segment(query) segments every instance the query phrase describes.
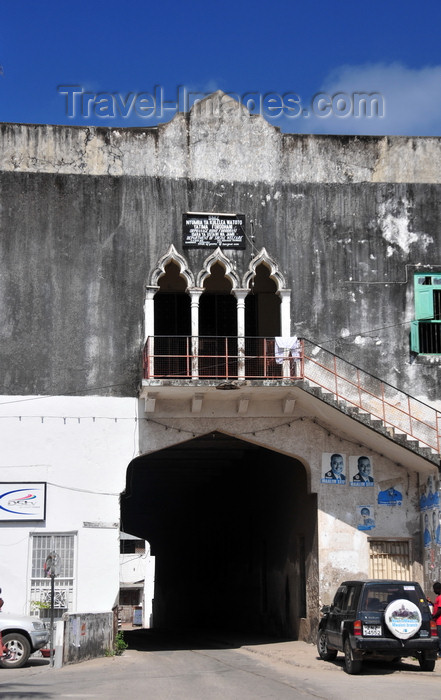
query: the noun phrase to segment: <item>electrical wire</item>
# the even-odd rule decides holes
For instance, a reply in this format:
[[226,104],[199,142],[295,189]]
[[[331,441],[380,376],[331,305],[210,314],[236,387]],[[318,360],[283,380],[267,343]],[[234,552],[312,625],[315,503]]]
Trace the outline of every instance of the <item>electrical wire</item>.
[[[0,402],[0,405],[9,405],[9,404],[40,400],[54,398],[59,398],[63,396],[77,396],[83,397],[85,393],[87,393],[104,389],[113,388],[124,386],[127,386],[127,382],[122,383],[114,384],[111,385],[97,386],[89,388],[82,388],[75,391],[70,391],[66,392],[62,391],[57,394],[52,394],[35,396],[28,398],[14,399],[10,401]],[[106,398],[104,397],[98,397],[101,398]]]

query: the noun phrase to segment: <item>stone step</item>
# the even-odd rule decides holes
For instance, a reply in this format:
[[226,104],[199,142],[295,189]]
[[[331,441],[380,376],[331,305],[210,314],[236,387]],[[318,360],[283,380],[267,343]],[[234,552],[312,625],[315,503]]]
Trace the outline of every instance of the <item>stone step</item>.
[[418,441],[403,431],[386,424],[380,419],[374,416],[368,412],[355,406],[340,398],[337,399],[333,393],[307,380],[301,380],[295,384],[303,390],[309,393],[327,404],[332,406],[346,415],[369,427],[375,431],[393,440],[404,447],[427,459],[436,464],[439,457],[431,448],[420,444]]

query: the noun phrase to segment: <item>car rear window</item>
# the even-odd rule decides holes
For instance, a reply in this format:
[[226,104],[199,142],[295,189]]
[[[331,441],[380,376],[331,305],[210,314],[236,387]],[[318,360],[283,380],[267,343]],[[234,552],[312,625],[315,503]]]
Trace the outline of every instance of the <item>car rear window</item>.
[[380,583],[370,585],[365,587],[361,604],[363,610],[383,610],[393,601],[399,599],[408,600],[419,606],[426,601],[425,600],[420,587],[414,583],[404,584],[396,584],[392,583],[388,584]]

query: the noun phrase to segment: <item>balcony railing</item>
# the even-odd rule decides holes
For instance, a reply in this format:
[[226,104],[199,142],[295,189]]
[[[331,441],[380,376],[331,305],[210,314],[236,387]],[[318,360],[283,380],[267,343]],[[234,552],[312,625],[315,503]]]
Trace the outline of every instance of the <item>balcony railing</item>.
[[292,357],[290,350],[276,350],[275,338],[251,337],[242,338],[236,337],[220,337],[156,336],[148,338],[144,351],[144,379],[158,378],[207,379],[211,378],[229,380],[252,379],[300,379],[303,375],[301,346],[297,358]]
[[310,341],[302,340],[294,358],[289,350],[281,352],[276,347],[275,338],[235,337],[152,336],[148,338],[144,351],[144,379],[164,379],[283,380],[305,379],[311,387],[319,387],[322,391],[370,416],[381,420],[384,426],[388,426],[440,454],[441,448],[441,413],[397,388],[368,373]]

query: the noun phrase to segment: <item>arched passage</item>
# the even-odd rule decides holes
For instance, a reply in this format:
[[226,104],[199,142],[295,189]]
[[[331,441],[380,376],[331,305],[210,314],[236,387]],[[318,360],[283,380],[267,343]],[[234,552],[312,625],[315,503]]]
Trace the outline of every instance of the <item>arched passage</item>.
[[281,334],[280,311],[280,298],[276,295],[277,289],[276,283],[270,277],[270,269],[264,262],[257,266],[255,275],[252,279],[250,285],[250,293],[245,297],[246,321],[245,330],[246,336],[254,336],[265,337],[278,336]]
[[190,308],[190,299],[186,291],[186,281],[180,273],[178,266],[173,260],[166,265],[164,274],[159,277],[158,284],[159,288],[155,296],[154,317],[154,332],[156,336],[190,335],[191,331]]
[[174,628],[224,628],[245,632],[259,632],[297,638],[301,618],[307,616],[308,582],[316,578],[316,497],[307,493],[306,471],[298,460],[217,432],[213,432],[169,448],[133,459],[128,468],[126,490],[121,499],[121,517],[123,530],[148,540],[156,557],[156,572],[153,623],[155,627]]

